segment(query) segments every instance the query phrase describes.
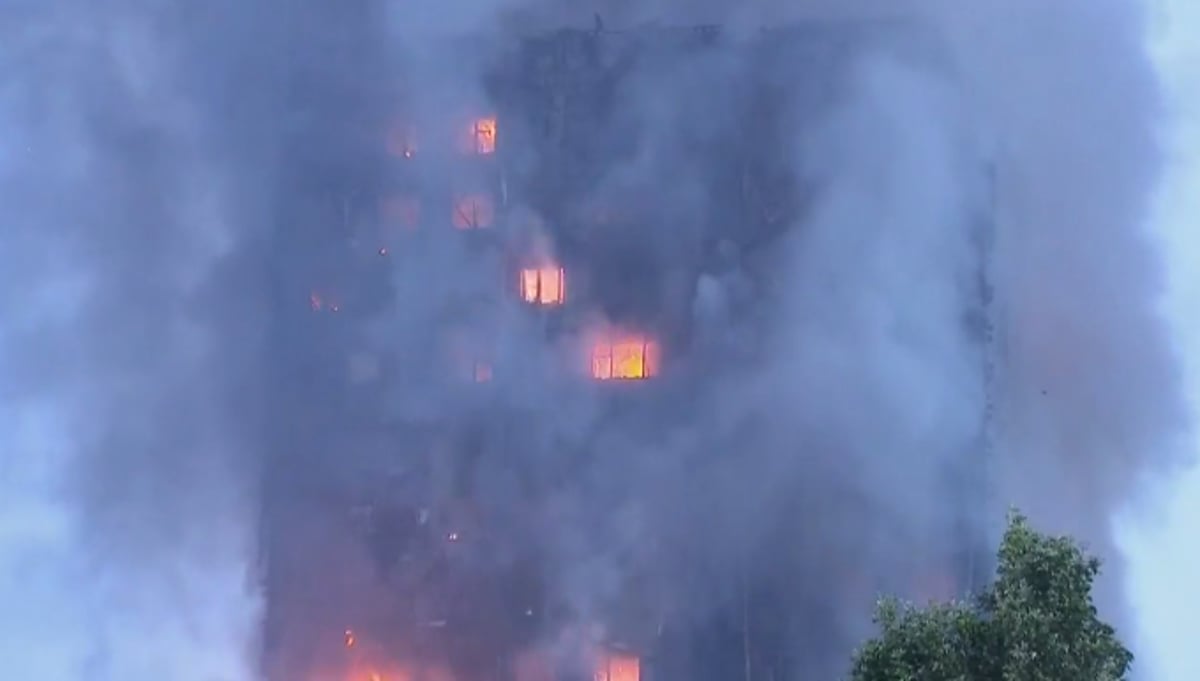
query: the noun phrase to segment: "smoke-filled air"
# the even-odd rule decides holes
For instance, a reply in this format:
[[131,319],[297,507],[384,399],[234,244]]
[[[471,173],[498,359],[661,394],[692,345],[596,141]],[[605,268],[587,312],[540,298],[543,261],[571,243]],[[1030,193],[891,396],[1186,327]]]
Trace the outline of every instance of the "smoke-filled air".
[[0,678],[62,681],[604,681],[837,679],[866,635],[880,592],[921,601],[959,596],[985,583],[1007,508],[1017,505],[1041,527],[1078,536],[1106,561],[1098,602],[1122,633],[1135,631],[1112,519],[1189,462],[1190,413],[1160,303],[1167,276],[1147,225],[1164,166],[1162,93],[1148,53],[1146,8],[1124,0],[763,0],[152,2],[9,2],[0,12],[0,419]]

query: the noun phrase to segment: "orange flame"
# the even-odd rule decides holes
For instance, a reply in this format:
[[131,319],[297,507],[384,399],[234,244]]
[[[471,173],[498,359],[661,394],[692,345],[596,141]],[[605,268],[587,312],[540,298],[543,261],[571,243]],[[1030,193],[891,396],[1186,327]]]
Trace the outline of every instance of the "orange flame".
[[345,681],[414,681],[414,679],[422,679],[426,681],[455,681],[453,676],[446,667],[436,666],[424,666],[413,668],[396,665],[387,665],[383,666],[363,666],[352,669],[345,677]]
[[414,666],[402,660],[390,659],[389,655],[381,651],[370,637],[362,638],[356,630],[348,628],[343,631],[343,642],[346,652],[344,666],[340,664],[337,671],[327,670],[311,681],[332,681],[336,679],[340,681],[413,681],[419,677],[428,681],[454,681],[446,668],[437,666]]
[[497,121],[494,116],[484,116],[471,121],[466,133],[463,144],[463,151],[470,154],[481,155],[495,154],[496,148]]
[[656,342],[639,338],[627,338],[612,342],[603,339],[593,346],[591,361],[593,378],[600,380],[633,380],[649,378],[658,375],[660,359],[660,350]]
[[640,681],[640,659],[635,655],[616,653],[602,654],[597,662],[594,677],[594,681]]
[[494,220],[495,214],[494,205],[490,196],[480,193],[462,195],[455,199],[452,218],[453,224],[456,228],[465,230],[490,227]]
[[538,268],[526,268],[521,271],[519,283],[521,297],[527,303],[548,306],[565,304],[565,273],[563,268],[551,266]]
[[407,670],[401,669],[389,669],[385,671],[369,667],[364,669],[360,668],[353,669],[349,673],[345,675],[345,681],[410,681],[412,677]]

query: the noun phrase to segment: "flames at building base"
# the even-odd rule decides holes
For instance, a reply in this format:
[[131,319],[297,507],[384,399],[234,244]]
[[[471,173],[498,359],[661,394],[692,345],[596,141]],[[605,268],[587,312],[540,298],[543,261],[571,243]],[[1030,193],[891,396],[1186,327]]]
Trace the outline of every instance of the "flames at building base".
[[[344,637],[345,657],[344,669],[339,672],[319,675],[309,681],[460,681],[449,665],[426,662],[408,662],[391,658],[384,648],[363,641],[355,631],[347,630]],[[577,651],[572,666],[577,669],[590,670],[588,675],[572,674],[568,676],[591,677],[589,681],[641,681],[641,659],[637,656],[629,653],[593,648]],[[547,651],[529,649],[515,655],[507,670],[510,681],[558,681],[563,675]]]

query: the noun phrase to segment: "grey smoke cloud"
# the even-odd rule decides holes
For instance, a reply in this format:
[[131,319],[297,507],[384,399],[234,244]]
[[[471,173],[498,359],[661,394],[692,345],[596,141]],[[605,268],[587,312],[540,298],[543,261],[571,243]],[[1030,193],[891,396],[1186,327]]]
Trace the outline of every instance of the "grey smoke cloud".
[[1147,55],[1143,9],[1123,2],[1061,5],[1052,13],[1030,13],[1020,27],[982,14],[973,50],[961,49],[981,85],[976,89],[1000,136],[1006,177],[1001,183],[1001,233],[997,264],[1007,322],[1003,436],[1006,444],[998,471],[1005,497],[1027,509],[1049,527],[1073,532],[1089,541],[1110,561],[1105,606],[1117,610],[1122,566],[1111,541],[1112,512],[1135,499],[1144,480],[1177,471],[1188,451],[1182,439],[1189,426],[1176,360],[1158,309],[1166,275],[1149,239],[1150,201],[1159,176],[1163,151],[1157,138],[1162,114],[1158,85]]
[[259,604],[252,590],[254,437],[255,386],[245,378],[261,345],[260,276],[242,274],[262,211],[263,150],[236,146],[257,122],[240,125],[236,116],[255,113],[248,82],[229,84],[231,62],[254,66],[254,50],[222,26],[227,52],[210,53],[216,27],[208,22],[229,10],[211,4],[207,16],[161,5],[56,3],[5,7],[0,58],[6,73],[0,116],[5,143],[0,165],[0,194],[4,196],[2,348],[4,440],[0,469],[0,601],[1,676],[6,678],[87,679],[251,679]]
[[[712,209],[704,192],[706,159],[688,151],[742,115],[734,100],[669,71],[651,74],[627,88],[616,136],[637,139],[637,153],[590,192],[600,202],[645,185],[664,219],[638,238],[662,279],[654,294],[690,316],[697,342],[682,364],[707,377],[693,393],[650,395],[637,418],[615,418],[609,405],[535,360],[550,355],[572,362],[568,347],[546,347],[534,328],[499,300],[489,309],[499,355],[522,380],[497,379],[498,402],[479,402],[449,387],[428,362],[384,394],[348,398],[347,410],[379,403],[408,421],[459,421],[478,451],[470,487],[503,540],[464,561],[480,573],[510,569],[524,551],[538,557],[554,599],[586,618],[610,615],[632,575],[640,576],[650,619],[672,612],[673,626],[702,621],[730,603],[743,577],[776,586],[781,608],[812,612],[822,624],[781,634],[791,673],[833,674],[865,628],[875,587],[916,594],[914,582],[935,568],[914,558],[950,555],[959,548],[946,512],[958,493],[947,473],[976,452],[984,395],[979,351],[963,331],[962,313],[973,294],[973,226],[990,202],[978,168],[995,162],[998,235],[993,265],[1002,345],[993,514],[977,531],[991,532],[1005,503],[1018,503],[1043,525],[1080,534],[1110,560],[1106,608],[1119,614],[1120,562],[1109,538],[1110,514],[1136,496],[1138,480],[1174,471],[1186,421],[1172,357],[1154,307],[1163,278],[1142,226],[1159,163],[1157,87],[1142,44],[1138,7],[1114,0],[1035,2],[808,2],[539,4],[512,2],[394,3],[363,25],[353,7],[311,4],[283,16],[222,3],[204,9],[128,4],[117,12],[32,10],[7,29],[0,57],[18,75],[2,92],[0,174],[6,205],[0,357],[6,418],[0,509],[0,598],[19,606],[0,613],[0,677],[64,679],[254,679],[261,596],[253,590],[258,469],[273,434],[310,416],[267,383],[274,356],[292,343],[270,336],[267,270],[295,254],[265,247],[277,195],[282,66],[303,61],[333,68],[320,29],[344,22],[349,43],[393,57],[402,81],[438,95],[425,119],[483,94],[473,53],[452,64],[398,48],[399,40],[507,26],[589,25],[597,9],[608,27],[723,21],[741,29],[785,21],[904,16],[916,29],[941,39],[950,70],[892,43],[874,42],[843,66],[799,65],[759,76],[795,93],[795,135],[778,154],[785,176],[809,192],[792,228],[765,254],[721,249],[721,262],[696,273],[700,235],[685,226]],[[500,263],[464,273],[468,254],[446,239],[391,272],[395,301],[348,341],[419,365],[430,355],[425,330],[468,294],[497,286]],[[297,629],[332,629],[396,605],[378,592],[363,554],[300,487],[283,504],[309,535],[291,562],[327,579],[328,591],[285,612]],[[390,488],[385,494],[432,505],[458,496],[448,464],[421,486]],[[337,445],[341,469],[387,457],[393,444],[350,439]],[[316,446],[289,459],[293,478],[322,478],[332,456]],[[732,59],[713,66],[735,73],[750,66]]]
[[[670,3],[561,8],[553,17],[584,24],[597,8],[611,28],[645,22],[729,21],[750,26],[778,19],[912,16],[943,39],[957,71],[949,81],[883,61],[856,80],[830,123],[799,144],[794,163],[825,180],[816,211],[798,228],[781,269],[793,287],[766,304],[771,355],[762,376],[748,370],[733,390],[716,381],[700,399],[715,424],[697,439],[753,450],[750,461],[724,467],[705,491],[736,498],[706,520],[727,531],[704,534],[710,549],[733,562],[745,539],[722,544],[719,537],[743,535],[773,504],[745,502],[803,490],[779,483],[781,470],[819,480],[814,487],[843,480],[845,494],[900,522],[905,531],[861,521],[834,524],[844,533],[902,538],[898,545],[865,543],[873,564],[888,573],[914,534],[935,545],[948,529],[940,525],[935,462],[962,455],[982,398],[975,359],[954,332],[955,305],[969,257],[968,245],[955,230],[963,215],[986,198],[968,181],[970,161],[996,160],[999,234],[995,266],[1003,353],[999,395],[998,458],[993,467],[996,503],[1020,505],[1052,529],[1074,532],[1093,545],[1110,563],[1103,601],[1113,615],[1119,610],[1120,559],[1111,545],[1111,514],[1135,497],[1141,480],[1174,471],[1181,463],[1180,437],[1188,425],[1169,344],[1155,308],[1163,277],[1144,228],[1161,153],[1154,134],[1159,115],[1157,86],[1144,49],[1140,8],[1126,3],[1014,4],[913,2],[902,8],[858,3],[853,6],[814,2],[678,8]],[[645,115],[639,130],[653,141],[670,135],[672,84],[662,81],[628,102]],[[686,453],[655,449],[638,457],[658,457],[661,476],[692,488]],[[738,443],[738,405],[787,435]],[[835,463],[792,451],[821,434],[824,447],[847,453]],[[890,335],[896,322],[913,325],[913,340],[901,344]],[[699,307],[725,296],[709,277]],[[828,514],[838,500],[812,504]],[[687,531],[707,522],[678,520]],[[695,440],[683,437],[685,451],[698,449]],[[685,503],[688,515],[703,511]]]
[[[1129,557],[1130,593],[1142,634],[1143,664],[1149,666],[1147,676],[1164,680],[1192,678],[1200,667],[1200,660],[1184,635],[1188,614],[1183,604],[1196,601],[1190,578],[1200,557],[1188,539],[1195,534],[1198,519],[1197,468],[1193,465],[1189,471],[1165,481],[1145,495],[1150,502],[1123,518],[1122,547]],[[1199,17],[1196,6],[1181,2],[1155,2],[1152,45],[1158,70],[1166,85],[1168,121],[1164,134],[1167,150],[1167,172],[1156,202],[1155,231],[1166,251],[1170,283],[1165,303],[1177,343],[1185,355],[1188,390],[1195,405],[1195,326],[1192,320],[1196,287],[1192,217],[1197,197],[1191,189],[1197,182],[1196,107],[1195,96],[1197,44],[1193,38]]]

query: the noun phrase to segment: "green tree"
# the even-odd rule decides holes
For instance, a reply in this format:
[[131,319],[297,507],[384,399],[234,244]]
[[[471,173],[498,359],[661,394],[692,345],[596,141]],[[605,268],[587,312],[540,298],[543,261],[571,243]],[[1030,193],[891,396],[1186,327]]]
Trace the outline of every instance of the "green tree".
[[1134,656],[1118,640],[1113,628],[1098,618],[1091,591],[1101,563],[1068,537],[1048,537],[1034,531],[1022,515],[1012,513],[998,555],[998,572],[994,584],[970,599],[920,608],[891,599],[881,602],[876,618],[881,633],[856,653],[851,677],[853,681],[1117,681],[1126,679]]

